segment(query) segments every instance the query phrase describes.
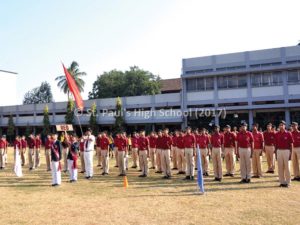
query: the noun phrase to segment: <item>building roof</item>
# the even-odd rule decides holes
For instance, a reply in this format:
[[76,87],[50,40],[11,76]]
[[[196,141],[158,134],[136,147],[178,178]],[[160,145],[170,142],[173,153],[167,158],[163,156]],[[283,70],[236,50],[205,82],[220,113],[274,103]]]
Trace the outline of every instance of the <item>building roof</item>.
[[163,93],[168,92],[181,91],[182,87],[182,85],[181,78],[174,78],[172,79],[165,79],[160,81],[161,83],[161,92]]

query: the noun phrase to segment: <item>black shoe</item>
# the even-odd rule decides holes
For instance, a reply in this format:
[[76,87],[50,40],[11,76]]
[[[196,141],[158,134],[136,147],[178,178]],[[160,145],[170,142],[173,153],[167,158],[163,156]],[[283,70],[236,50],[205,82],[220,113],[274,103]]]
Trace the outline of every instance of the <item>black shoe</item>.
[[130,168],[137,168],[137,166],[133,166]]
[[118,168],[117,164],[115,167]]
[[226,177],[230,176],[230,173],[227,173],[223,176]]
[[253,176],[250,178],[259,178],[259,176]]
[[84,178],[89,179],[90,179],[90,176],[87,176]]
[[159,171],[154,172],[157,173],[157,174],[161,172]]
[[161,177],[164,179],[168,179],[168,176],[163,176],[165,177]]
[[141,175],[138,176],[140,177],[144,177],[146,175],[143,174]]
[[171,179],[171,175],[169,175],[168,174],[167,179]]
[[97,167],[101,167],[101,165],[97,165]]
[[251,183],[251,180],[250,179],[246,179],[246,183]]
[[291,181],[299,181],[299,177],[293,177],[295,178],[291,179]]
[[85,173],[85,171],[80,171],[80,173]]
[[219,181],[219,178],[215,177],[214,180],[215,181]]
[[243,179],[239,182],[242,183],[247,183],[246,180],[247,179]]
[[150,167],[150,169],[155,169],[155,167]]
[[284,187],[284,184],[280,184],[279,187]]
[[73,183],[75,181],[73,180],[69,180],[70,183]]
[[47,169],[47,172],[51,171],[51,169]]
[[195,170],[198,170],[196,167]]
[[105,172],[104,172],[100,175],[104,176],[105,174]]
[[218,178],[218,181],[221,182],[222,180],[222,178]]
[[173,168],[171,169],[173,170],[177,170],[179,169],[175,167]]
[[269,173],[274,174],[275,172],[274,171],[270,171]]
[[189,176],[187,176],[183,179],[186,180],[190,180],[192,178]]
[[234,174],[230,174],[230,177],[234,177]]
[[93,177],[91,176],[87,179],[93,179]]
[[139,171],[138,169],[138,172],[142,172],[141,168]]
[[[33,168],[29,168],[29,170],[33,170]],[[3,166],[2,169],[4,169]]]
[[175,174],[179,175],[182,174],[180,173],[182,172],[179,172]]

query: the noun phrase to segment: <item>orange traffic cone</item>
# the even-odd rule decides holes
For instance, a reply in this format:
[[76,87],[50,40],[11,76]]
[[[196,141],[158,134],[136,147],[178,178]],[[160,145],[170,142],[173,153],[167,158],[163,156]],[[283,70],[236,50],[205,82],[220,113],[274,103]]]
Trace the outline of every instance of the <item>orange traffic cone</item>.
[[127,176],[124,176],[124,180],[123,185],[125,189],[128,188],[128,183]]

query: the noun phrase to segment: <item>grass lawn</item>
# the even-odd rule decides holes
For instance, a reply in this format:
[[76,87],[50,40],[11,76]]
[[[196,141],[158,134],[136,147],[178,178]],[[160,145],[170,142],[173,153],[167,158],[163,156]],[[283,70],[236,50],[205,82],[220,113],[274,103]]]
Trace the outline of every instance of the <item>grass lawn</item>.
[[[128,174],[129,187],[125,190],[123,186],[123,178],[118,177],[118,172],[114,165],[114,159],[111,160],[110,175],[103,177],[99,168],[94,168],[95,175],[93,180],[85,180],[83,174],[79,174],[79,179],[77,183],[68,183],[68,174],[63,174],[61,187],[51,187],[51,173],[46,172],[44,155],[42,155],[42,164],[40,168],[34,171],[29,171],[27,165],[23,169],[24,177],[16,178],[12,171],[13,157],[11,153],[6,170],[0,170],[0,210],[1,214],[0,225],[15,224],[52,224],[56,225],[63,224],[138,224],[186,224],[205,225],[224,224],[239,225],[243,224],[256,225],[261,224],[300,225],[300,182],[292,182],[291,188],[279,188],[277,174],[266,174],[260,179],[252,179],[252,184],[239,184],[239,165],[237,165],[237,176],[233,178],[224,178],[221,183],[212,181],[213,177],[205,178],[206,195],[198,195],[196,181],[183,181],[184,175],[174,175],[171,180],[163,180],[160,174],[156,175],[152,169],[148,178],[138,178],[139,172],[134,169],[129,169]],[[262,171],[266,171],[265,159]],[[12,149],[8,150],[12,153]]]

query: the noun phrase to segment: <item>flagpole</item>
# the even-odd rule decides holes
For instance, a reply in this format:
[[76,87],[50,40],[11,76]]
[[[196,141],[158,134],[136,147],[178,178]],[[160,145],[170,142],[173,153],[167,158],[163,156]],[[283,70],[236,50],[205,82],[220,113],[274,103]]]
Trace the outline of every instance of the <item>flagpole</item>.
[[81,133],[81,137],[83,137],[83,132],[80,120],[77,112],[76,115],[80,129]]

